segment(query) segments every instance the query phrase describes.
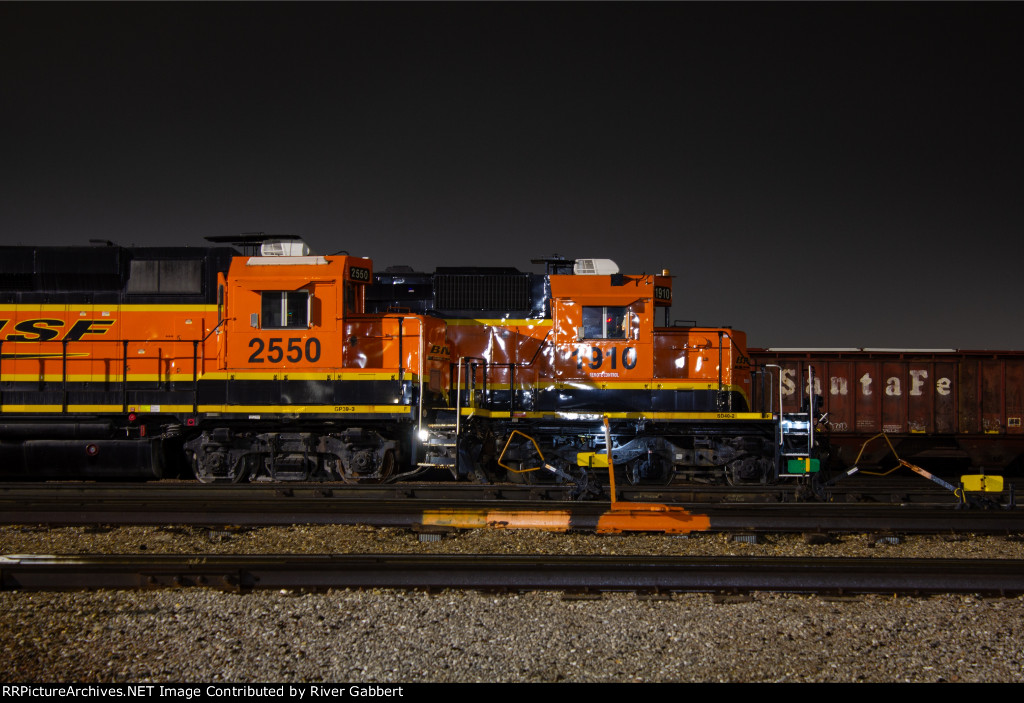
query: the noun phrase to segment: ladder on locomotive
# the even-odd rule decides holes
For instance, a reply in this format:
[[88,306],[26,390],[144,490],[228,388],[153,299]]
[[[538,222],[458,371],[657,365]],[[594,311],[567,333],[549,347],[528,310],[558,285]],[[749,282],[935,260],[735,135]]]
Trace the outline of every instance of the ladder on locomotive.
[[814,374],[813,367],[808,366],[808,392],[805,396],[801,387],[799,412],[783,412],[781,389],[779,398],[778,449],[779,453],[778,470],[780,476],[796,477],[818,472],[819,465],[816,456],[815,429],[816,411],[820,409],[820,402],[814,391]]
[[[454,406],[438,410],[434,421],[419,428],[418,436],[425,450],[424,460],[417,463],[417,467],[425,470],[431,468],[447,469],[456,477],[473,471],[460,466],[459,441],[466,420],[470,419],[477,411],[494,412],[508,412],[510,417],[516,411],[515,371],[518,364],[493,364],[484,359],[475,357],[460,357],[455,372]],[[507,366],[509,383],[508,398],[497,397],[498,391],[491,387],[489,369]]]

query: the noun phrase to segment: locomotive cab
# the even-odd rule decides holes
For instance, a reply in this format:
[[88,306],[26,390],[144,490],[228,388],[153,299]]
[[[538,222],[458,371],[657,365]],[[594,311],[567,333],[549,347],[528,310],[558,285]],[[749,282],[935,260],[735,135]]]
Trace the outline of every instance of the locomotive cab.
[[649,394],[653,368],[654,325],[656,308],[664,304],[654,293],[672,290],[670,277],[648,275],[632,276],[620,274],[614,263],[607,260],[585,260],[575,264],[576,273],[550,275],[552,330],[553,334],[552,367],[549,386],[538,389],[541,394],[540,408],[565,411],[578,407],[599,408],[603,411],[634,412],[651,410]]
[[294,374],[321,371],[325,374],[343,366],[343,327],[338,325],[346,315],[362,312],[362,288],[371,271],[371,261],[354,257],[283,256],[236,258],[227,276],[221,283],[226,291],[224,313],[226,334],[219,337],[218,358],[224,370],[255,371],[278,368]]
[[382,481],[394,478],[413,456],[413,432],[436,399],[446,378],[445,359],[429,358],[430,345],[443,344],[444,323],[413,314],[365,314],[365,287],[372,278],[372,261],[355,256],[311,256],[294,246],[264,256],[236,257],[219,283],[223,293],[218,309],[222,319],[215,341],[217,366],[199,380],[199,424],[202,431],[185,444],[197,477],[204,481],[252,479],[283,480],[338,479],[349,481]]

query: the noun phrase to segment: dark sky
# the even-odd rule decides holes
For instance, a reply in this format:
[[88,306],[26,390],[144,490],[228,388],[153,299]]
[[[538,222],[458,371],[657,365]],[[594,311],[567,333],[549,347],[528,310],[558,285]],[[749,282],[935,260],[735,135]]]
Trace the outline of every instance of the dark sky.
[[389,4],[67,5],[2,3],[0,9],[0,126],[5,134],[0,187],[0,242],[71,245],[102,237],[125,245],[204,245],[203,236],[257,231],[301,234],[318,254],[346,250],[383,266],[510,265],[533,271],[529,259],[546,255],[613,258],[628,274],[669,269],[676,277],[673,317],[745,329],[753,346],[1023,348],[1024,136],[1019,65],[1024,65],[1015,4]]

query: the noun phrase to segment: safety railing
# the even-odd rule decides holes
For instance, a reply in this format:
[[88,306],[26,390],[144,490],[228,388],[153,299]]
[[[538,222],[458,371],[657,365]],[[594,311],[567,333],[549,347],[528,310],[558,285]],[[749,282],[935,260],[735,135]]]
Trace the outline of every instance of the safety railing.
[[[172,391],[172,383],[182,383],[170,370],[176,363],[189,357],[176,355],[164,356],[164,351],[171,347],[191,345],[191,381],[188,389],[175,388],[191,393],[193,413],[198,407],[198,384],[200,365],[206,359],[199,354],[199,348],[204,340],[123,339],[119,340],[66,340],[38,342],[50,349],[55,345],[60,345],[60,353],[38,350],[30,352],[4,352],[5,342],[0,339],[0,412],[5,402],[3,385],[11,380],[5,373],[5,360],[8,367],[19,362],[38,361],[40,366],[37,379],[41,392],[48,383],[47,362],[60,360],[60,391],[62,412],[68,412],[70,392],[69,363],[88,364],[88,372],[81,374],[90,378],[89,383],[101,383],[106,386],[116,386],[104,392],[120,390],[122,412],[129,412],[129,382],[136,383],[141,381],[132,381],[129,366],[129,347],[133,345],[151,346],[156,345],[157,356],[133,360],[134,364],[142,365],[151,361],[156,367],[156,374],[135,373],[136,377],[153,376],[154,386],[148,390]],[[78,346],[120,345],[120,372],[107,368],[102,372],[95,372],[95,364],[113,362],[114,356],[79,358],[71,348]]]

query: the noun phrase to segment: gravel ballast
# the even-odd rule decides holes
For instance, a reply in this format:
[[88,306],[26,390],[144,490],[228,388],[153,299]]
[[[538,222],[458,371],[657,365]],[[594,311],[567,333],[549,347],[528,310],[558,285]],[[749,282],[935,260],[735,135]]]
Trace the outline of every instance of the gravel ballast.
[[[1024,682],[1024,599],[950,595],[927,598],[868,596],[841,598],[762,593],[740,596],[687,594],[653,597],[623,592],[585,599],[550,591],[500,595],[470,592],[417,593],[383,590],[312,593],[266,591],[238,595],[196,588],[173,591],[105,591],[74,593],[0,592],[2,661],[0,675],[5,682],[253,682],[257,681],[444,682],[704,682],[711,681]],[[895,545],[868,535],[843,536],[823,545],[797,536],[772,536],[757,544],[740,543],[723,534],[691,537],[562,535],[528,531],[477,530],[446,536],[438,542],[422,542],[406,531],[360,527],[296,527],[235,530],[187,528],[55,528],[8,526],[0,528],[1,553],[486,553],[723,554],[771,556],[823,556],[1024,558],[1024,542],[1013,538],[982,536],[967,538],[904,537]]]

